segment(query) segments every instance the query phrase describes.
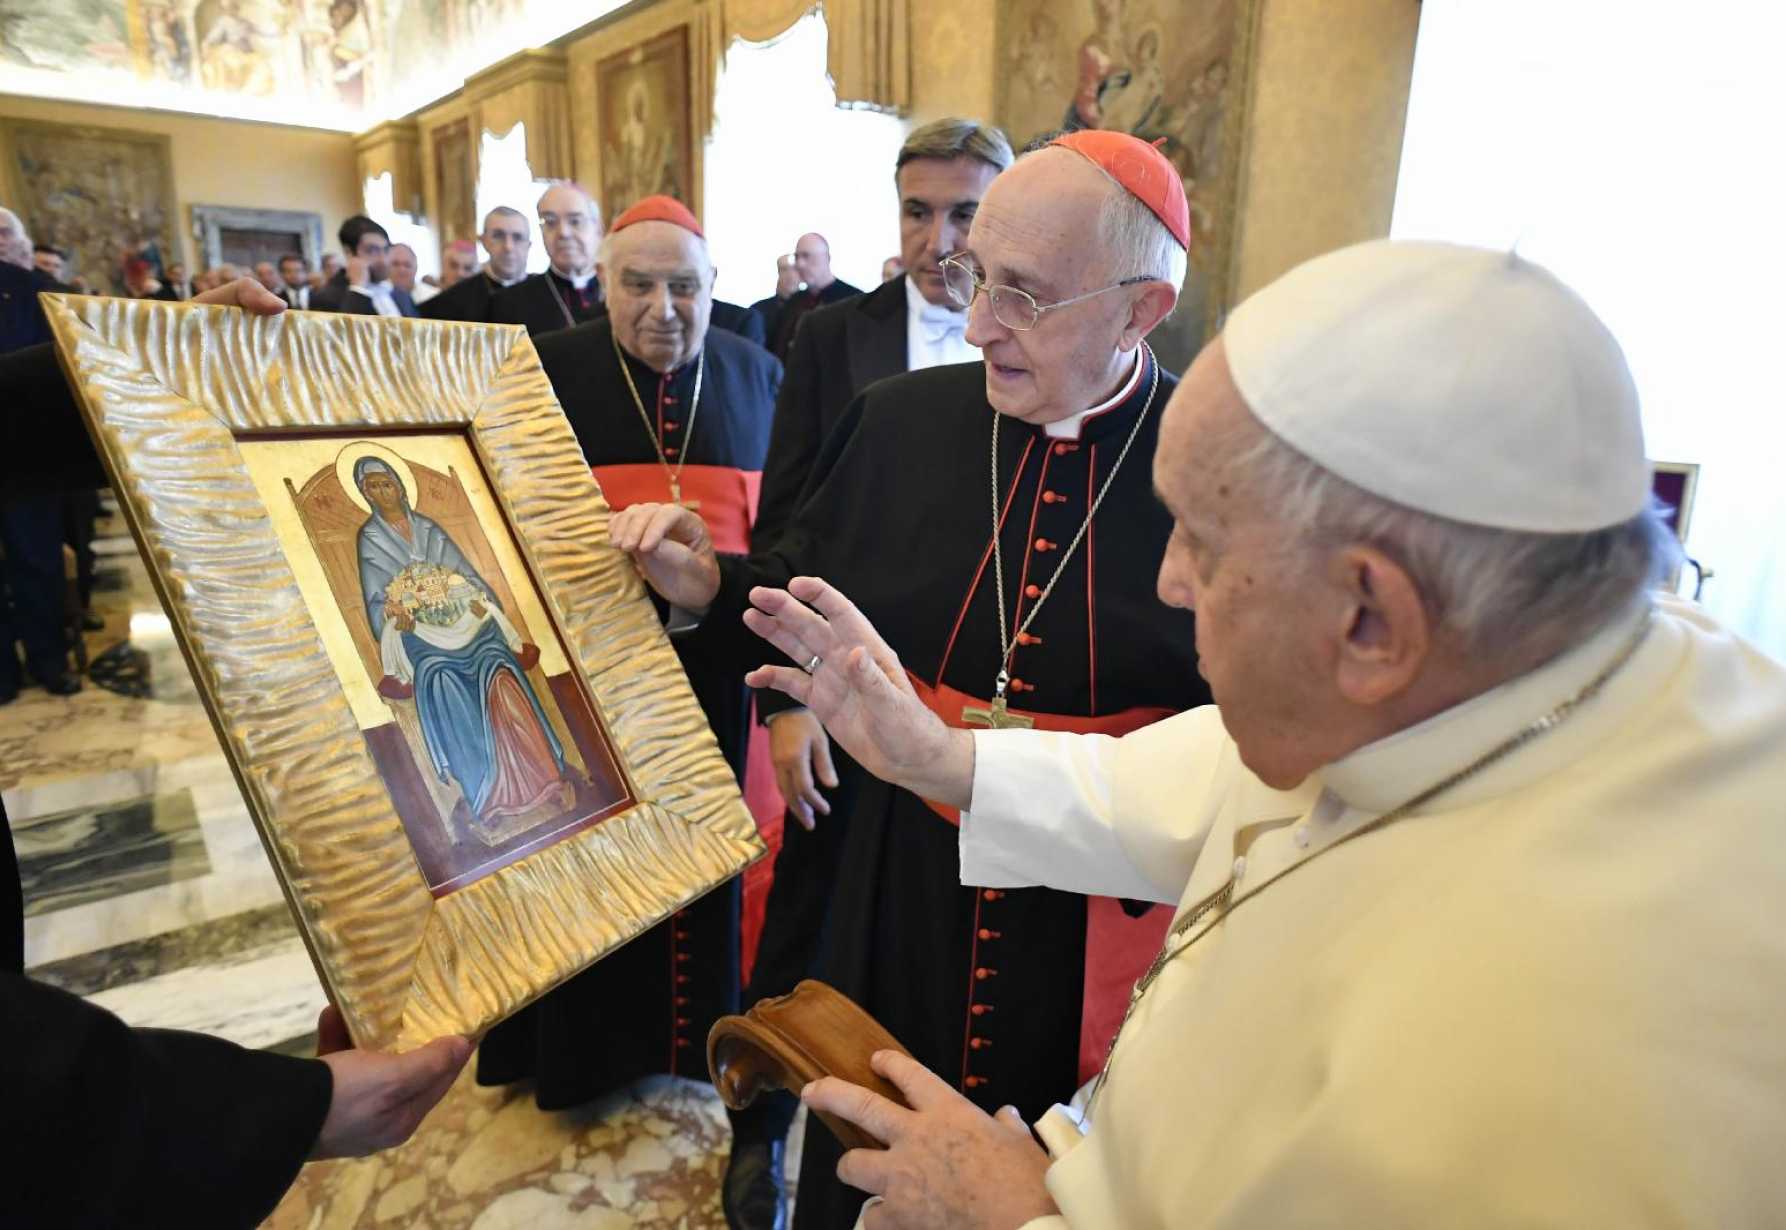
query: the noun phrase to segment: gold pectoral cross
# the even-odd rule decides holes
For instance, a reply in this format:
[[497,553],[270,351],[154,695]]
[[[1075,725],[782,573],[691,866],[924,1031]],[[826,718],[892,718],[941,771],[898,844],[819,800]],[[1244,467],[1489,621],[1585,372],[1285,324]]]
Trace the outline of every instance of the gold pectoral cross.
[[1014,715],[1009,712],[1006,696],[1009,680],[1008,671],[1001,669],[995,681],[994,695],[988,707],[963,707],[961,718],[965,724],[993,729],[1029,729],[1034,727],[1034,719],[1023,715]]
[[993,729],[1029,729],[1034,727],[1034,720],[1028,716],[1009,713],[1006,698],[998,697],[992,700],[989,707],[964,707],[961,716],[965,724]]
[[679,482],[672,478],[670,485],[672,503],[691,511],[698,511],[701,506],[700,501],[695,499],[683,499]]

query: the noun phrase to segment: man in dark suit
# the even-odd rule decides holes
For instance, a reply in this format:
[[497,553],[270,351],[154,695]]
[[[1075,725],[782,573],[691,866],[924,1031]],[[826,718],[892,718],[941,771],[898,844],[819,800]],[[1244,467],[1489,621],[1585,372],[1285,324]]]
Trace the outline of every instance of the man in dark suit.
[[485,322],[492,319],[492,304],[499,293],[527,279],[526,265],[532,242],[530,222],[521,211],[507,206],[497,206],[486,216],[479,240],[488,258],[483,269],[453,284],[420,307],[425,318],[471,322]]
[[[472,1051],[464,1038],[443,1038],[401,1056],[350,1050],[339,1016],[331,1007],[319,1022],[319,1060],[304,1060],[251,1050],[190,1032],[132,1028],[99,1007],[23,976],[22,894],[9,822],[0,806],[0,1090],[0,1211],[0,1221],[19,1226],[105,1226],[179,1224],[247,1228],[263,1222],[307,1160],[363,1155],[403,1142],[446,1091]],[[34,413],[6,416],[0,436],[0,484],[51,462],[65,480],[90,485],[105,481],[49,344],[40,343],[0,356],[0,388],[10,404],[29,405]],[[260,315],[284,310],[284,303],[249,278],[200,296],[200,302],[241,306]],[[14,269],[0,264],[0,324],[12,338],[22,313]]]
[[548,271],[529,277],[495,296],[488,319],[494,322],[525,325],[532,337],[595,320],[604,314],[602,287],[596,275],[596,262],[603,231],[599,210],[592,196],[578,184],[562,183],[551,186],[537,202],[542,236],[551,262]]
[[832,270],[828,240],[816,233],[807,233],[798,240],[793,257],[793,265],[803,288],[788,298],[779,311],[775,330],[771,337],[771,351],[786,362],[802,318],[813,309],[838,302],[861,294],[860,289],[836,277]]
[[715,299],[712,303],[711,320],[712,325],[745,338],[761,346],[766,346],[766,327],[763,317],[753,308],[749,308]]
[[[938,262],[963,246],[982,193],[1012,161],[1012,149],[998,129],[951,117],[912,131],[897,157],[895,181],[900,200],[902,261],[907,272],[865,295],[811,310],[799,324],[780,391],[752,542],[755,552],[769,549],[792,517],[821,447],[855,397],[871,383],[897,373],[980,358],[964,337],[966,314],[948,295]],[[779,789],[789,805],[755,965],[743,1003],[786,993],[813,970],[842,842],[842,823],[830,813],[848,814],[848,801],[837,797],[838,780],[828,738],[815,718],[777,693],[759,693],[758,706],[768,724]],[[734,1149],[726,1182],[729,1208],[752,1209],[752,1215],[732,1218],[737,1230],[774,1226],[768,1210],[780,1206],[780,1192],[767,1190],[779,1177],[781,1144],[794,1110],[793,1098],[777,1094],[734,1116]]]
[[776,258],[777,277],[774,295],[753,303],[750,308],[761,316],[765,324],[766,336],[771,339],[776,335],[782,310],[793,295],[801,289],[800,277],[795,267],[792,254],[783,254]]
[[311,310],[370,315],[415,317],[420,314],[409,294],[391,285],[388,261],[389,235],[380,224],[362,215],[354,215],[344,222],[338,232],[338,238],[348,258],[343,268],[311,294],[310,303]]
[[278,263],[278,270],[282,286],[277,292],[290,308],[298,310],[309,310],[311,294],[307,266],[303,257],[295,252],[281,257]]

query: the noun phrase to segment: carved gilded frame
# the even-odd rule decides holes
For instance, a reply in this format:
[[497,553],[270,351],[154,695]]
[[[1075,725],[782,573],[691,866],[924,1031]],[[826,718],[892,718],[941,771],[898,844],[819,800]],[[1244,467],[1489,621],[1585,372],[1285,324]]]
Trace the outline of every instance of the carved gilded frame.
[[[765,850],[635,569],[606,543],[609,513],[524,329],[294,312],[266,318],[219,306],[46,295],[59,355],[325,988],[360,1046],[405,1050],[448,1031],[475,1035],[735,874]],[[586,680],[637,805],[438,899],[431,895],[238,446],[238,438],[418,432],[465,434],[566,652]]]

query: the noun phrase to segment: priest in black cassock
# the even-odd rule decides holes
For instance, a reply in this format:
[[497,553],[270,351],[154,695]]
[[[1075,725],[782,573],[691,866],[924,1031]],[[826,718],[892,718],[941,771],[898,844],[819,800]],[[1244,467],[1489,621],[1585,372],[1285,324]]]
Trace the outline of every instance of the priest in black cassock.
[[[757,551],[771,548],[795,510],[822,446],[861,391],[883,377],[954,363],[978,363],[979,351],[965,340],[966,311],[949,297],[939,261],[964,246],[970,222],[989,183],[1013,161],[1010,146],[998,129],[956,117],[921,126],[908,135],[895,160],[895,184],[900,206],[903,273],[867,294],[813,310],[804,318],[781,386],[752,543]],[[844,820],[854,801],[841,794],[829,739],[815,717],[776,691],[757,695],[758,711],[768,725],[779,790],[789,806],[745,1004],[790,992],[814,967],[843,844]],[[782,1203],[778,1179],[781,1147],[796,1107],[792,1095],[777,1092],[732,1115],[734,1139],[727,1183],[764,1190],[750,1205],[773,1208]],[[734,1230],[770,1230],[772,1217],[735,1219]]]
[[481,270],[460,280],[419,307],[423,318],[472,322],[490,321],[493,301],[498,294],[524,280],[527,260],[531,247],[531,229],[525,214],[509,206],[497,206],[486,216],[479,239],[488,259]]
[[[744,553],[782,366],[761,347],[708,327],[713,270],[699,226],[686,208],[668,197],[651,197],[620,215],[605,247],[601,282],[608,288],[608,316],[539,339],[543,366],[609,502],[616,510],[638,501],[677,501],[696,506],[710,539],[723,550]],[[533,1077],[539,1106],[550,1109],[576,1105],[646,1074],[668,1073],[706,1079],[706,1035],[717,1017],[738,1010],[740,883],[734,879],[491,1031],[480,1049],[478,1079],[486,1085]],[[740,665],[713,657],[700,640],[675,642],[692,687],[735,773],[742,774],[750,708]]]
[[595,319],[604,314],[603,289],[595,267],[602,234],[600,211],[589,193],[574,183],[552,185],[537,203],[542,235],[551,262],[547,271],[530,276],[494,296],[488,318],[491,322],[525,325],[533,338]]
[[[1191,615],[1159,604],[1154,577],[1172,522],[1151,491],[1148,460],[1175,377],[1161,369],[1143,339],[1175,306],[1191,234],[1182,181],[1159,152],[1124,134],[1078,133],[1019,161],[988,188],[961,254],[944,265],[951,291],[970,306],[966,339],[982,348],[984,364],[939,367],[878,381],[854,400],[818,457],[803,500],[776,544],[746,560],[714,556],[682,509],[636,507],[615,519],[612,536],[667,599],[706,616],[696,635],[739,662],[763,658],[739,622],[751,587],[816,574],[848,593],[894,648],[920,696],[952,726],[1034,723],[1037,727],[1121,734],[1210,699],[1194,660]],[[865,776],[854,783],[821,975],[874,1014],[915,1056],[987,1110],[1014,1104],[1029,1121],[1071,1093],[1101,1061],[1134,981],[1160,944],[1170,912],[1047,890],[977,890],[960,886],[956,813]],[[810,1119],[795,1218],[800,1229],[852,1226],[863,1198],[836,1179],[837,1140]]]

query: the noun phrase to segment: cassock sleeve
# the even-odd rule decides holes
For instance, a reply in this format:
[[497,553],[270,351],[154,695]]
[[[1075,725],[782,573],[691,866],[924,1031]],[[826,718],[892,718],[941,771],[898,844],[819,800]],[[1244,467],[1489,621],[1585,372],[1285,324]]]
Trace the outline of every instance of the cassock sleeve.
[[104,487],[108,482],[87,433],[82,417],[49,343],[41,343],[0,356],[0,391],[8,408],[0,420],[0,484],[23,480],[37,486],[62,484],[72,488]]
[[962,817],[959,844],[962,884],[992,888],[1043,886],[1076,893],[1176,904],[1182,898],[1200,850],[1218,813],[1226,782],[1238,759],[1213,705],[1173,716],[1121,738],[1042,731],[976,731],[972,804]]
[[297,1174],[315,1143],[332,1098],[332,1075],[324,1063],[254,1051],[199,1034],[130,1028],[115,1016],[65,993],[10,973],[0,974],[0,1133],[0,1205],[8,1225],[133,1226],[168,1224],[252,1227],[268,1216]]
[[775,406],[771,438],[764,470],[758,514],[752,533],[753,550],[763,552],[773,547],[793,516],[823,442],[818,374],[821,361],[812,330],[803,328],[797,336],[789,356]]

